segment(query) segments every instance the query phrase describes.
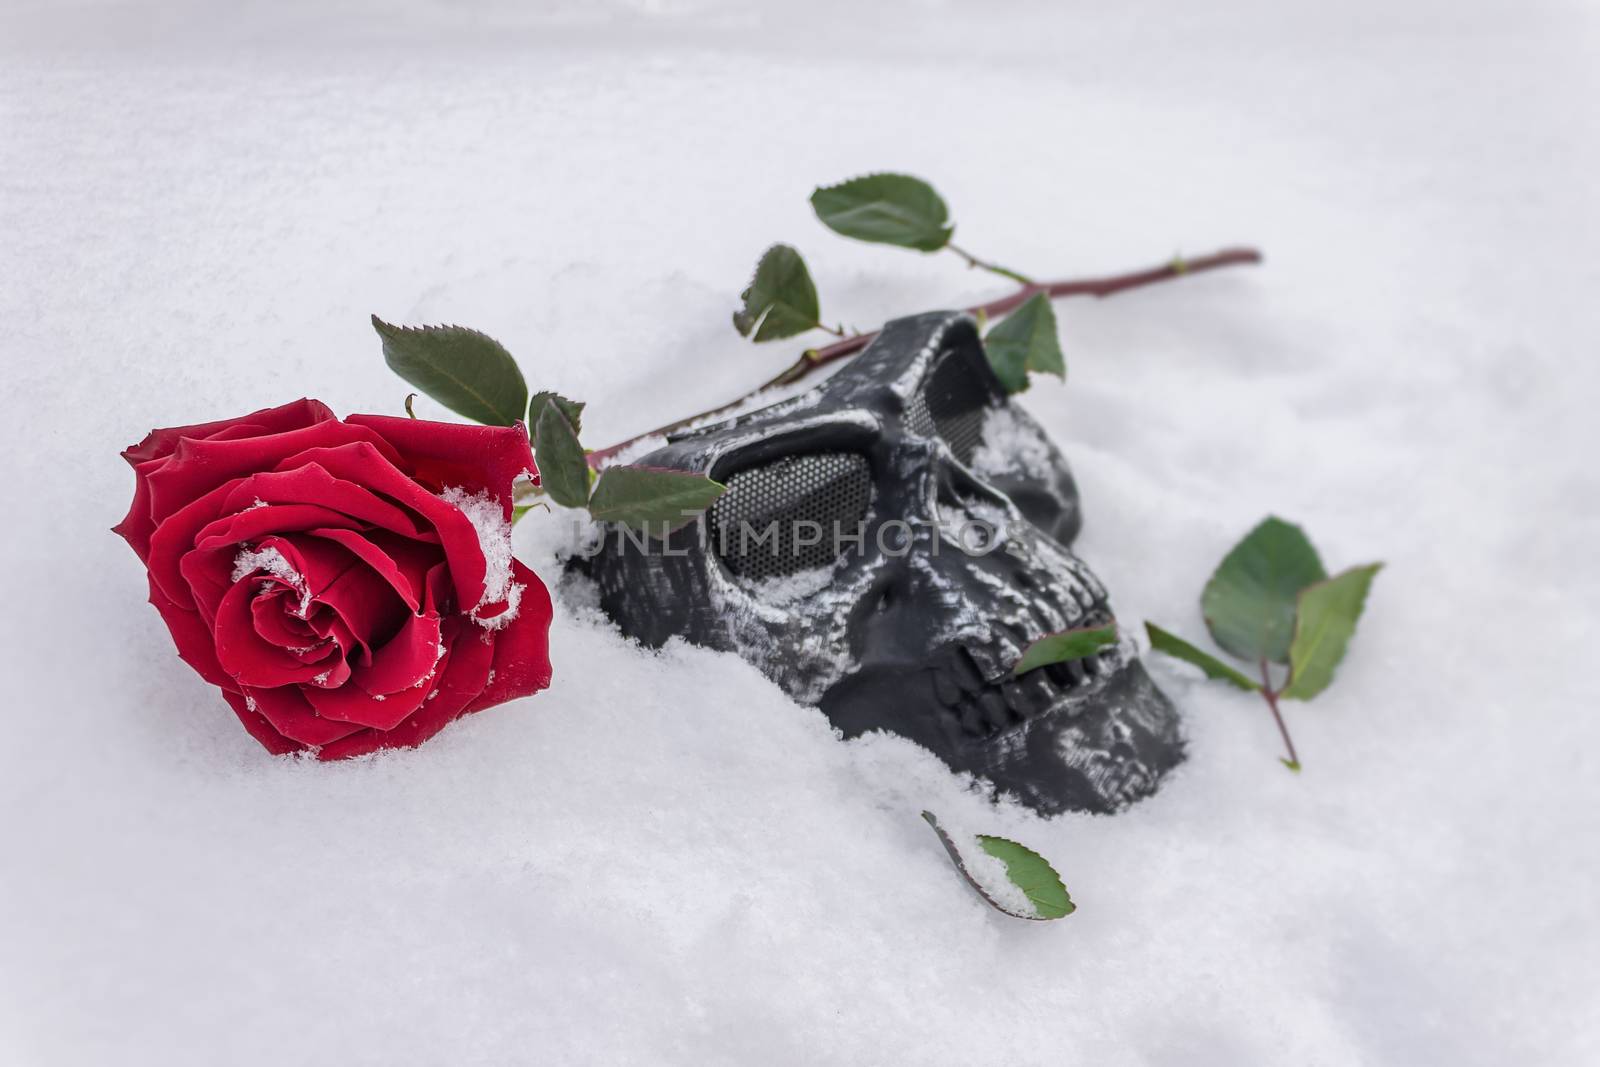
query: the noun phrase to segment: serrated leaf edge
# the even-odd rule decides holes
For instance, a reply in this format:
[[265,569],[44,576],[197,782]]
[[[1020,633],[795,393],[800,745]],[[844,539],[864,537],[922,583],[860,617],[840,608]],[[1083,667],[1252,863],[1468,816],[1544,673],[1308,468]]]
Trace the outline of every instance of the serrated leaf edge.
[[[451,323],[427,324],[415,327],[397,325],[381,320],[375,313],[371,315],[372,324],[382,338],[386,332],[405,334],[424,334],[431,330],[451,329],[474,335],[492,343],[508,356],[517,370],[518,376],[522,378],[521,370],[505,345],[490,335],[474,328]],[[491,402],[470,385],[440,365],[439,372],[470,394],[489,411],[499,412],[498,405]],[[499,425],[510,425],[521,420],[526,411],[512,416],[511,421]],[[430,394],[431,398],[445,406],[450,406]],[[523,377],[523,389],[526,394],[526,381]]]
[[585,484],[581,499],[576,499],[572,502],[564,501],[557,498],[548,474],[558,468],[554,465],[540,465],[541,485],[547,495],[561,506],[577,508],[586,506],[593,487],[592,473],[583,455],[583,450],[576,430],[560,405],[551,400],[540,413],[539,425],[535,425],[533,439],[535,463],[540,464],[542,434],[541,430],[545,417],[553,413],[553,417],[570,436],[571,443],[578,448],[578,462],[582,467]]
[[[621,525],[629,525],[616,518],[605,517],[596,513],[593,504],[593,498],[606,474],[614,470],[627,469],[666,474],[691,479],[701,479],[707,484],[715,488],[717,492],[710,502],[701,509],[702,513],[726,491],[727,486],[723,483],[718,482],[706,475],[674,468],[648,466],[640,464],[616,464],[602,469],[598,472],[590,499],[590,514],[595,521],[617,523]],[[670,527],[667,532],[673,532],[694,520],[694,516],[690,516]]]
[[[1231,655],[1239,656],[1240,654],[1226,647],[1217,637],[1215,630],[1216,624],[1214,616],[1205,609],[1207,596],[1230,558],[1252,537],[1268,524],[1275,522],[1294,530],[1304,541],[1324,577],[1301,587],[1296,593],[1296,606],[1298,610],[1298,596],[1309,586],[1328,579],[1326,567],[1320,554],[1302,526],[1273,514],[1269,514],[1251,528],[1224,554],[1202,588],[1200,599],[1203,621],[1209,634],[1216,643]],[[1287,652],[1284,660],[1270,660],[1280,665],[1287,665]],[[1291,627],[1290,642],[1292,648],[1293,631]]]
[[[945,209],[945,220],[941,225],[943,240],[941,244],[933,248],[899,245],[893,242],[880,242],[854,237],[848,237],[853,240],[863,240],[867,243],[882,243],[897,247],[909,247],[913,250],[929,253],[940,251],[950,243],[956,228],[951,216],[949,204],[931,183],[915,175],[891,171],[874,171],[847,178],[829,185],[817,185],[808,199],[816,212],[815,199],[818,193],[836,190],[853,183],[877,177],[905,178],[921,183],[929,188]],[[818,215],[818,220],[835,233],[839,233]]]
[[[1292,659],[1295,644],[1294,639],[1299,637],[1301,623],[1300,600],[1307,591],[1317,586],[1325,586],[1362,571],[1370,571],[1352,622],[1350,638],[1353,638],[1356,626],[1364,613],[1366,602],[1370,594],[1373,581],[1385,565],[1382,561],[1373,563],[1354,565],[1303,588],[1297,596],[1295,628],[1291,638],[1291,670],[1290,675],[1280,694],[1283,698],[1304,701],[1313,699],[1326,689],[1326,685],[1313,694],[1303,695],[1294,691],[1298,671]],[[1331,666],[1329,672],[1329,685],[1336,669],[1343,660],[1343,655]]]
[[[740,294],[741,308],[732,313],[732,322],[739,335],[756,343],[773,340],[784,340],[808,331],[802,330],[779,337],[773,336],[763,337],[759,336],[776,303],[771,303],[753,314],[748,308],[749,300],[762,266],[773,252],[781,248],[786,248],[795,255],[806,278],[815,294],[815,281],[803,256],[795,246],[782,242],[774,242],[758,258],[749,281]],[[803,314],[796,316],[810,322],[808,329],[823,329],[820,319],[820,304],[819,300],[818,319],[810,319]],[[791,311],[799,310],[785,305]]]
[[[993,897],[983,885],[972,875],[959,849],[931,812],[924,810],[920,814],[933,830],[954,866],[962,877],[979,896],[994,909],[1008,916],[1027,921],[1044,922],[1055,921],[1073,913],[1077,909],[1058,873],[1044,857],[1026,846],[1006,838],[999,838],[1036,856],[1055,876],[1068,900],[1068,911],[1060,916],[1046,916],[1038,914],[1023,914],[1006,907]],[[991,837],[996,835],[977,835]],[[1007,868],[1009,879],[1009,864]]]

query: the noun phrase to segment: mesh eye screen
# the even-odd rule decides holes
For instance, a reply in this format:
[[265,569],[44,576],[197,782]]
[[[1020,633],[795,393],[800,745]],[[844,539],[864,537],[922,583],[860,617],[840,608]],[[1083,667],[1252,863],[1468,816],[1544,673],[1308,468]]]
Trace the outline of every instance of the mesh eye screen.
[[829,564],[837,557],[840,538],[855,538],[867,513],[872,494],[872,480],[866,458],[857,453],[813,453],[786,457],[767,464],[738,471],[726,478],[727,491],[710,508],[708,530],[714,550],[733,574],[755,580],[787,576]]
[[943,357],[929,376],[923,388],[914,394],[907,410],[907,421],[914,432],[940,436],[960,463],[969,464],[981,443],[985,415],[994,397],[988,382],[966,359],[951,354]]
[[961,463],[968,464],[981,443],[983,422],[992,396],[987,382],[969,360],[952,356],[944,358],[930,376],[924,394],[935,428]]

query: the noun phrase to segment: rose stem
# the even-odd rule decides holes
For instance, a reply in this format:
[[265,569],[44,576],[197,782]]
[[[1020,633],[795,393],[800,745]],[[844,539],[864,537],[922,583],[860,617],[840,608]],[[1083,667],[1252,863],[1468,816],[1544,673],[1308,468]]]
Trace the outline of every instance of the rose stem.
[[[1124,291],[1228,266],[1259,263],[1263,258],[1258,251],[1248,248],[1228,248],[1212,254],[1192,259],[1177,258],[1159,267],[1107,277],[1024,284],[1007,296],[967,309],[969,313],[982,318],[998,316],[1013,310],[1040,292],[1053,299],[1076,296],[1107,297]],[[760,386],[721,406],[665,425],[589,454],[590,465],[596,466],[636,442],[648,437],[666,435],[704,419],[730,411],[765,391],[798,382],[822,366],[855,355],[874,339],[879,330],[848,337],[820,348],[808,349],[790,366]]]
[[1278,703],[1279,692],[1273,689],[1267,660],[1261,659],[1260,664],[1262,680],[1261,692],[1271,711],[1289,756],[1283,761],[1289,769],[1298,773],[1301,767],[1297,754]]

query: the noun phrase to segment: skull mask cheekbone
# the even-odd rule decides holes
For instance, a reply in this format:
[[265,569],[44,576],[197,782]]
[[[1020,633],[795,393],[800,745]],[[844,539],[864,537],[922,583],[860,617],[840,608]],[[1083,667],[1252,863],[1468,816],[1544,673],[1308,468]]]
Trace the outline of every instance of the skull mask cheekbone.
[[896,320],[849,365],[807,394],[738,418],[675,436],[639,464],[708,474],[729,489],[700,522],[650,541],[611,528],[586,565],[599,587],[601,606],[627,634],[653,647],[674,636],[745,657],[801,702],[817,705],[846,736],[887,729],[924,745],[956,770],[983,776],[1040,812],[1113,811],[1151,792],[1183,755],[1176,712],[1148,677],[1127,640],[1090,657],[1012,676],[1024,647],[1044,634],[1112,619],[1103,585],[1068,548],[1082,523],[1076,486],[1064,459],[1039,426],[1007,398],[990,369],[971,318],[942,311]]

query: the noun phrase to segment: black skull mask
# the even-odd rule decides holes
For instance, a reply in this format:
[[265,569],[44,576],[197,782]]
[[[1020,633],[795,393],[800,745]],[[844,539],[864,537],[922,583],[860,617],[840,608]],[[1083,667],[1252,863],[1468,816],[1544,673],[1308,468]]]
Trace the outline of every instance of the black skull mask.
[[627,634],[653,647],[676,635],[709,648],[738,652],[800,702],[818,705],[846,737],[883,728],[926,746],[954,769],[984,776],[1041,812],[1113,811],[1154,790],[1161,775],[1183,757],[1176,713],[1145,672],[1127,640],[1088,658],[1012,675],[1025,646],[1047,633],[1111,620],[1105,589],[1068,547],[1081,526],[1077,489],[1066,462],[1039,426],[1007,398],[991,371],[972,320],[961,314],[933,313],[893,321],[852,363],[807,394],[726,422],[684,433],[637,461],[642,465],[705,473],[728,488],[702,520],[660,540],[637,539],[611,528],[588,562],[603,608]]

